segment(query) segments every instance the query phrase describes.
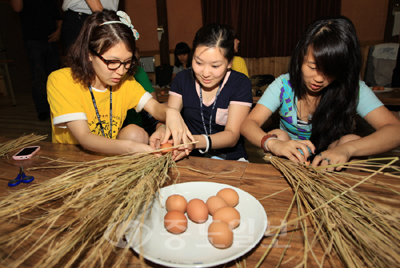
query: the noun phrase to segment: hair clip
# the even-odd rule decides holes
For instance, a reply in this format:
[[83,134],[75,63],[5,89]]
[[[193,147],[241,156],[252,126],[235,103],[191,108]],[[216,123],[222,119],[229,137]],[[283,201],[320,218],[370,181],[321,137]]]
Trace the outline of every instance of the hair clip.
[[132,30],[135,40],[138,40],[140,36],[139,32],[135,29],[131,22],[129,15],[123,11],[119,11],[115,14],[117,14],[120,20],[121,21],[108,21],[101,24],[99,25],[101,26],[107,24],[119,23],[124,24],[127,26]]

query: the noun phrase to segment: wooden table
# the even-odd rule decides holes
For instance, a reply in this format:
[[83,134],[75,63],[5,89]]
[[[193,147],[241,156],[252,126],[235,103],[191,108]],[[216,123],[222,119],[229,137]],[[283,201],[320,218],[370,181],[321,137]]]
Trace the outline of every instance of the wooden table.
[[395,106],[400,106],[400,88],[393,88],[393,91],[387,92],[382,92],[376,93],[377,97],[381,100],[384,105]]
[[[267,214],[269,228],[278,227],[284,218],[291,201],[293,193],[284,177],[271,164],[256,164],[231,161],[224,161],[195,157],[191,157],[178,162],[180,174],[177,182],[207,181],[223,183],[237,187],[249,193],[257,199],[282,191],[282,192],[274,196],[260,201]],[[15,178],[21,164],[26,169],[30,167],[45,166],[48,160],[39,157],[46,156],[54,159],[61,158],[72,161],[86,161],[98,159],[102,157],[82,150],[79,146],[56,144],[48,142],[38,142],[42,150],[31,160],[15,161],[10,158],[14,152],[9,153],[10,161],[5,157],[0,157],[0,195],[5,196],[9,192],[18,191],[29,186],[29,184],[22,184],[11,188],[6,185],[8,181]],[[293,267],[300,262],[303,252],[303,234],[299,231],[295,231],[290,245],[285,254],[283,267]],[[290,237],[290,232],[295,224],[290,224],[287,229],[288,232],[281,235],[264,262],[261,267],[275,267]],[[381,199],[398,211],[400,211],[400,204],[396,195],[382,189],[377,190],[366,184],[356,189],[362,192],[368,192],[370,197]],[[264,237],[255,248],[245,255],[247,267],[254,267],[266,250],[272,239],[271,237]],[[66,170],[64,169],[44,169],[42,170],[30,171],[26,173],[35,177],[34,183],[40,183],[57,176]],[[138,255],[132,251],[125,257],[126,263],[125,267],[140,267]],[[30,259],[20,267],[31,267],[43,253],[39,251],[35,256]],[[110,267],[119,257],[120,250],[116,249],[105,267]],[[5,226],[2,226],[0,232],[11,232],[15,227],[16,219]],[[393,178],[382,176],[375,176],[374,180],[399,184]],[[24,250],[24,245],[17,252],[11,255],[11,260],[17,258]],[[321,259],[323,252],[318,246],[315,250],[316,256]],[[182,167],[190,167],[196,170],[206,171],[211,173],[200,173]],[[296,208],[294,207],[291,214],[290,219],[296,219]],[[309,257],[309,267],[316,267],[315,261]],[[160,267],[159,265],[146,261],[147,267]],[[223,267],[237,267],[233,261]],[[9,252],[10,248],[0,248],[0,252]],[[331,263],[326,262],[324,267],[332,267]],[[341,267],[340,261],[335,262],[336,267]],[[5,142],[5,138],[0,138],[0,143]],[[170,175],[176,178],[176,172]],[[223,173],[230,170],[232,173]],[[32,243],[31,239],[27,243]]]

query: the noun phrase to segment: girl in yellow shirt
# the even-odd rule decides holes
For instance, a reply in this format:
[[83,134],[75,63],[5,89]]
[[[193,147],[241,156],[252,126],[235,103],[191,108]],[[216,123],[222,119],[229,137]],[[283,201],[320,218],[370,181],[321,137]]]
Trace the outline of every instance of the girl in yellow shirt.
[[148,145],[149,137],[145,130],[136,125],[129,125],[121,129],[127,110],[133,108],[139,113],[143,108],[155,118],[166,123],[167,134],[161,143],[165,143],[171,135],[175,144],[187,143],[194,140],[192,135],[185,124],[178,110],[169,107],[155,101],[132,76],[136,59],[134,55],[136,41],[140,34],[134,29],[129,17],[126,13],[105,10],[102,12],[95,12],[86,21],[77,39],[70,49],[67,58],[68,67],[54,72],[49,76],[47,88],[52,120],[52,136],[53,142],[73,144],[79,144],[88,150],[110,154],[120,154],[134,152],[143,152],[155,150]]

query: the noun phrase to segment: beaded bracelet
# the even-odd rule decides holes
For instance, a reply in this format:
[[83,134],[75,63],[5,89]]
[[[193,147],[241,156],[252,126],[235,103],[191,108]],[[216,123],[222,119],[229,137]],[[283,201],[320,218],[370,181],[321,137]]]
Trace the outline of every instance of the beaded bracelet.
[[267,146],[267,144],[268,140],[273,139],[278,139],[277,135],[275,134],[268,134],[264,136],[261,141],[261,148],[265,149],[264,150],[264,152],[269,152],[269,150]]

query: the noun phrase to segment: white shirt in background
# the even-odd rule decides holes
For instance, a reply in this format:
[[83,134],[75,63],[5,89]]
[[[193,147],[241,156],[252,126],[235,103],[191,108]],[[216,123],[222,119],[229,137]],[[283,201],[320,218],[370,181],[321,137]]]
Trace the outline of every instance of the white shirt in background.
[[[64,0],[63,3],[62,7],[63,11],[70,10],[71,10],[75,12],[80,12],[88,14],[92,14],[92,11],[85,0]],[[117,11],[119,2],[119,0],[100,0],[101,4],[103,5],[104,9],[108,9],[110,10]]]

